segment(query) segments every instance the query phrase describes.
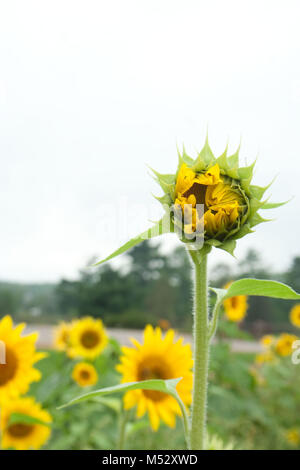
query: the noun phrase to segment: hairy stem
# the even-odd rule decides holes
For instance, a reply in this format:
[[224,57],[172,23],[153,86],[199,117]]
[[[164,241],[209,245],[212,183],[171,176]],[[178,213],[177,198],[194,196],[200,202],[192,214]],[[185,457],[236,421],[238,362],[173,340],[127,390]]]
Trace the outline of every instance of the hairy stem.
[[208,309],[207,264],[207,255],[203,255],[200,259],[190,251],[195,267],[195,284],[194,329],[194,368],[193,391],[192,412],[190,438],[190,445],[192,450],[201,450],[204,448],[206,435],[206,411],[209,352],[208,323]]
[[124,409],[120,419],[120,424],[119,439],[119,443],[118,450],[123,450],[125,445],[126,435],[126,426],[128,421],[129,415],[129,411]]

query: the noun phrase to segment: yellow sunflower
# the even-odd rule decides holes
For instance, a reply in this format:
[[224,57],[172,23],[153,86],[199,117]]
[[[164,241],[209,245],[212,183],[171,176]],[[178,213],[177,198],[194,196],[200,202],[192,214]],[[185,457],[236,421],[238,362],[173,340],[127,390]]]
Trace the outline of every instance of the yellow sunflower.
[[54,333],[54,347],[59,350],[64,351],[66,351],[68,347],[69,343],[69,336],[71,328],[71,324],[64,322],[62,322],[55,328]]
[[300,328],[300,304],[296,304],[291,310],[290,315],[290,320],[293,325],[299,328]]
[[69,356],[73,358],[76,357],[83,357],[89,359],[93,359],[99,356],[108,343],[108,337],[102,322],[100,319],[95,319],[91,317],[86,317],[74,322],[70,330],[69,338],[70,344],[68,351]]
[[298,446],[300,443],[300,432],[299,430],[295,428],[290,428],[286,433],[286,438],[289,443],[295,446]]
[[81,362],[77,364],[76,364],[73,369],[72,376],[73,380],[80,386],[82,387],[91,386],[96,384],[98,380],[98,375],[96,370],[94,366],[91,364],[85,362]]
[[260,340],[261,345],[267,348],[271,347],[274,342],[274,336],[270,335],[264,335]]
[[287,356],[291,354],[293,350],[292,347],[293,343],[298,340],[297,336],[290,334],[284,333],[279,336],[279,337],[276,343],[275,348],[277,353],[281,356]]
[[33,333],[22,338],[21,334],[26,324],[20,324],[14,328],[12,320],[10,316],[5,316],[0,322],[0,340],[5,347],[5,363],[0,363],[0,405],[6,398],[14,398],[27,392],[30,384],[35,381],[39,381],[41,377],[40,373],[37,369],[33,368],[33,364],[47,355],[43,353],[37,353],[35,349],[35,343],[38,337],[38,333]]
[[[227,319],[233,322],[239,322],[243,320],[246,314],[248,306],[247,301],[247,296],[242,295],[238,296],[231,297],[225,300],[224,303],[225,317],[226,315]],[[230,282],[225,285],[225,289],[228,289],[231,283],[232,282]]]
[[13,448],[17,450],[40,449],[42,446],[48,439],[51,433],[50,426],[35,422],[29,423],[14,421],[10,424],[10,420],[13,414],[21,414],[46,423],[51,423],[52,421],[51,415],[46,411],[32,398],[27,397],[25,398],[19,398],[15,400],[5,402],[1,409],[2,448]]
[[255,358],[255,362],[258,364],[262,364],[268,362],[273,362],[275,358],[275,357],[272,351],[271,350],[267,350],[267,351],[257,354]]
[[[122,374],[122,383],[139,381],[151,379],[169,379],[183,377],[177,386],[177,390],[183,402],[187,405],[191,405],[192,375],[192,368],[193,364],[191,348],[189,344],[183,345],[183,338],[174,341],[174,330],[168,330],[163,339],[161,329],[158,327],[154,329],[151,325],[147,325],[144,331],[144,341],[142,345],[134,339],[131,340],[135,347],[122,347],[123,354],[120,359],[121,363],[117,366],[117,370]],[[175,399],[168,395],[161,392],[148,390],[135,390],[126,393],[124,397],[124,405],[125,409],[129,409],[137,405],[137,416],[140,417],[148,412],[152,429],[157,430],[161,420],[170,427],[174,427],[176,422],[176,416],[181,414],[179,406]]]

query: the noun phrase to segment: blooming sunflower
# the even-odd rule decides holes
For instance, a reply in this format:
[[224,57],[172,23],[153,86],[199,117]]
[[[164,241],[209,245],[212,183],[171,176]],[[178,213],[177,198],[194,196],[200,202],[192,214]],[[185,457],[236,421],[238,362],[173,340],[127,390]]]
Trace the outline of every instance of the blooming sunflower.
[[[246,314],[247,308],[248,307],[247,302],[247,296],[241,295],[242,296],[237,296],[231,297],[225,300],[224,303],[225,317],[226,315],[227,319],[233,322],[239,322],[243,320]],[[230,282],[226,284],[225,289],[228,289],[231,283],[232,282]]]
[[[48,440],[51,432],[50,427],[46,424],[41,423],[51,423],[52,419],[50,414],[46,410],[42,409],[40,404],[36,403],[34,399],[29,397],[21,398],[11,401],[6,401],[1,409],[2,448],[13,448],[17,450],[40,449],[44,443]],[[25,415],[29,418],[35,418],[30,422],[19,422],[15,420],[10,424],[10,420],[13,414],[20,414]],[[34,420],[39,420],[35,422]]]
[[292,352],[292,346],[294,342],[298,339],[297,336],[290,334],[286,333],[282,333],[279,337],[276,343],[275,348],[276,352],[281,356],[287,356],[291,354]]
[[72,374],[72,377],[77,384],[82,387],[91,386],[96,384],[98,380],[98,375],[96,370],[94,366],[91,364],[84,362],[80,362],[74,366]]
[[299,328],[300,328],[300,304],[296,304],[291,310],[290,315],[290,320],[293,325]]
[[45,356],[45,353],[37,353],[35,349],[35,343],[38,337],[38,333],[33,333],[22,338],[21,334],[26,324],[20,324],[14,328],[12,320],[10,316],[5,316],[0,322],[0,340],[5,346],[5,363],[0,365],[0,403],[9,398],[15,398],[21,394],[26,393],[31,382],[39,381],[41,377],[40,372],[32,366]]
[[[174,337],[175,333],[173,329],[168,330],[163,339],[161,329],[158,327],[154,329],[151,325],[147,325],[144,331],[144,341],[142,345],[134,339],[131,340],[135,347],[122,347],[123,356],[120,358],[121,364],[117,365],[117,369],[122,375],[122,383],[139,381],[151,379],[169,379],[183,377],[177,386],[177,391],[185,405],[190,405],[191,401],[192,379],[192,373],[191,369],[193,365],[192,354],[190,345],[182,345],[183,339],[174,341]],[[137,416],[140,417],[144,415],[146,411],[148,412],[152,429],[157,430],[161,420],[170,427],[174,427],[176,420],[175,416],[181,414],[179,406],[175,399],[171,396],[158,391],[146,390],[136,390],[125,393],[124,402],[125,409],[129,409],[137,405]]]
[[274,342],[274,336],[270,335],[264,335],[260,340],[261,345],[267,348],[271,347]]
[[62,351],[66,351],[68,347],[69,343],[69,336],[71,328],[71,324],[65,323],[66,322],[62,322],[55,328],[54,333],[54,344],[55,348]]
[[91,317],[86,317],[74,322],[70,330],[69,338],[70,342],[70,346],[68,350],[68,355],[71,357],[83,357],[89,359],[93,359],[99,356],[108,343],[108,337],[102,322],[100,319],[95,319]]

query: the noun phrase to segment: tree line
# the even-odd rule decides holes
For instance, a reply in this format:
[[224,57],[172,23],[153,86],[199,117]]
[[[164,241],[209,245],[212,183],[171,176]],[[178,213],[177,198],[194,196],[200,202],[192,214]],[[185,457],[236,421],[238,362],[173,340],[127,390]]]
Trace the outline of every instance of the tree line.
[[[56,284],[33,285],[0,283],[0,315],[10,314],[17,320],[32,322],[54,323],[60,319],[68,321],[75,317],[90,315],[101,318],[109,327],[143,328],[146,323],[158,324],[163,322],[182,329],[190,329],[192,322],[191,310],[192,312],[191,290],[192,267],[183,247],[179,246],[167,255],[162,252],[161,246],[145,241],[140,245],[133,248],[127,255],[127,264],[117,269],[110,264],[94,268],[85,268],[81,270],[77,280],[63,279]],[[246,255],[234,268],[224,263],[216,265],[210,274],[212,285],[221,287],[230,280],[243,277],[270,278],[285,282],[292,286],[295,290],[300,291],[300,257],[295,257],[286,271],[277,274],[264,265],[258,252],[251,249]],[[254,297],[249,300],[249,309],[243,327],[258,333],[289,329],[288,314],[293,302],[282,301],[260,297]]]

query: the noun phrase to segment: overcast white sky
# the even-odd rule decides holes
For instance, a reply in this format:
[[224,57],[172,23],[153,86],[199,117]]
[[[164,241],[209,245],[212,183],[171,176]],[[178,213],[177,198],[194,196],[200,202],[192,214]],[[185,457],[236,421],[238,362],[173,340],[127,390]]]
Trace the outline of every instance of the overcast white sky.
[[[1,231],[0,258],[0,280],[53,281],[65,276],[73,277],[91,255],[104,256],[149,225],[147,219],[159,218],[161,209],[150,193],[160,193],[149,176],[146,163],[162,172],[173,172],[177,164],[176,144],[184,143],[192,156],[201,148],[208,123],[211,146],[217,154],[222,153],[228,138],[233,151],[242,137],[241,157],[249,163],[259,154],[255,182],[263,184],[278,176],[271,190],[274,201],[295,198],[287,206],[267,214],[277,217],[275,222],[258,226],[256,233],[240,241],[236,255],[240,256],[250,247],[260,248],[266,261],[277,269],[284,267],[299,250],[300,147],[299,137],[300,109],[300,2],[288,0],[233,1],[117,0],[104,1],[96,0],[9,1],[1,0],[0,5],[0,124],[1,191],[0,208]],[[220,260],[231,262],[230,256],[217,250],[213,257],[213,264]],[[130,227],[124,226],[124,214],[128,215]],[[164,242],[176,243],[169,235]],[[109,219],[115,229],[107,230]],[[106,213],[112,207],[111,217]]]

